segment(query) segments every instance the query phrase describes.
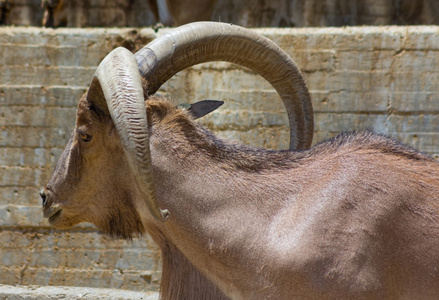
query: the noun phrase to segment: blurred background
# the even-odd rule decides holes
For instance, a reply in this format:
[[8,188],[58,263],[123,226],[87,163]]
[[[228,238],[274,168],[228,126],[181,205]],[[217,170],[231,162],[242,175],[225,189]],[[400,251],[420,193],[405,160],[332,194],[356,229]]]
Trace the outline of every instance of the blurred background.
[[381,25],[418,25],[439,24],[439,1],[431,0],[290,0],[135,0],[0,0],[1,16],[0,24],[23,26],[74,27],[134,27],[155,26],[158,22],[165,26],[176,26],[195,21],[215,21],[228,22],[247,27],[303,27]]

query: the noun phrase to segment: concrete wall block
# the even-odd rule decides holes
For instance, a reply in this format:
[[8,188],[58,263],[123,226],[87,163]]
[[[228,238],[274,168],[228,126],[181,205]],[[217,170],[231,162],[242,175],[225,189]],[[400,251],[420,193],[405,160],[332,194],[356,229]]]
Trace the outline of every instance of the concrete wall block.
[[[242,93],[248,94],[254,92],[253,96],[261,97],[260,92],[262,91],[266,92],[275,91],[266,80],[250,71],[241,69],[232,69],[225,72],[207,71],[203,71],[191,69],[186,70],[179,73],[161,87],[160,91],[168,95],[168,97],[176,103],[182,103],[193,102],[205,99],[213,99],[220,100],[224,99],[230,95],[235,95],[230,99],[236,99],[241,98],[239,94]],[[260,101],[253,101],[257,103]],[[224,93],[228,95],[226,97]]]
[[390,79],[387,72],[377,71],[370,72],[362,71],[351,71],[347,72],[339,71],[329,73],[325,72],[319,72],[305,73],[306,75],[307,81],[311,91],[338,91],[361,92],[369,92],[372,90],[383,90],[390,85]]
[[23,27],[0,27],[0,45],[38,45],[44,47],[48,45],[55,47],[59,46],[66,47],[86,48],[91,54],[96,53],[95,59],[103,59],[107,53],[116,47],[121,45],[125,42],[129,42],[134,39],[138,39],[138,42],[145,44],[157,36],[154,31],[150,29],[146,30],[140,30],[129,28],[95,28],[91,29],[87,28],[83,28],[69,29],[65,28],[49,29],[34,27],[27,28]]
[[332,50],[309,50],[311,49],[303,50],[289,50],[288,48],[282,50],[287,51],[296,63],[302,72],[328,71],[334,70],[334,63],[336,62],[337,56],[336,52]]
[[6,106],[2,108],[2,112],[0,114],[0,126],[34,126],[39,127],[47,125],[47,116],[48,110],[37,107],[21,106],[14,106]]
[[87,87],[65,86],[48,86],[38,85],[34,86],[30,85],[0,85],[0,107],[13,105],[34,106],[40,106],[42,110],[50,106],[63,107],[68,106],[73,107],[77,107],[78,101],[85,91]]
[[379,112],[386,113],[389,109],[389,103],[393,93],[373,91],[369,92],[354,92],[343,89],[339,91],[334,90],[325,92],[325,91],[318,92],[316,91],[311,92],[311,94],[314,112],[318,113],[333,112],[367,112],[374,113]]
[[69,139],[73,131],[75,124],[75,122],[70,120],[65,123],[63,127],[51,129],[49,134],[47,138],[48,144],[52,147],[56,147],[63,148],[66,146]]
[[[334,42],[330,35],[325,35],[321,29],[317,28],[312,29],[306,28],[297,28],[293,29],[281,28],[259,28],[255,31],[265,36],[273,41],[289,54],[295,51],[308,50],[330,50],[336,49]],[[294,34],[292,35],[290,30],[294,30]]]
[[243,131],[239,131],[232,129],[216,129],[214,126],[211,130],[220,138],[252,145],[259,147],[263,147],[271,149],[289,149],[289,139],[290,141],[289,129],[284,127],[275,127],[269,128],[257,127],[253,128]]
[[353,51],[336,51],[336,59],[335,68],[337,71],[341,71],[348,72],[353,70],[366,71],[380,70],[384,70],[388,71],[392,66],[395,60],[395,50],[386,50],[360,51],[357,50]]
[[131,299],[148,300],[159,300],[159,293],[155,291],[131,291],[115,289],[101,288],[74,287],[62,286],[26,286],[0,285],[0,296],[2,299],[13,300],[42,300],[65,299],[82,299],[86,300],[107,299],[112,299],[127,300]]
[[222,112],[213,113],[205,118],[201,121],[205,124],[211,123],[214,126],[228,128],[234,128],[238,130],[244,131],[251,127],[260,126],[266,127],[279,126],[288,126],[288,118],[285,111],[278,113],[261,112],[257,112],[250,110],[228,110],[224,109],[220,111]]
[[89,67],[86,66],[82,67],[57,67],[35,66],[29,66],[17,65],[13,67],[9,66],[0,66],[0,80],[3,85],[49,85],[65,86],[69,85],[85,87],[91,80],[97,66]]
[[314,118],[315,122],[315,126],[320,129],[317,129],[318,132],[320,130],[328,133],[326,138],[331,137],[343,131],[350,130],[357,130],[368,129],[372,130],[376,132],[383,133],[387,132],[387,115],[378,114],[358,113],[316,113]]
[[190,70],[186,80],[192,82],[193,90],[202,95],[208,93],[213,90],[225,90],[229,91],[250,90],[268,90],[272,89],[271,85],[264,79],[258,76],[253,72],[249,70],[237,69],[231,69],[226,73],[208,71],[198,72]]
[[48,140],[50,129],[39,127],[41,128],[32,127],[8,126],[7,128],[3,127],[0,127],[0,147],[30,147],[41,148],[46,146]]
[[404,42],[404,48],[408,50],[410,49],[419,50],[428,50],[426,51],[435,50],[439,50],[439,34],[436,26],[408,26],[407,29],[406,38]]
[[397,91],[409,91],[407,92],[421,91],[426,92],[431,91],[435,91],[437,87],[436,83],[439,79],[439,72],[419,71],[413,71],[411,72],[392,72],[389,77],[390,89]]
[[28,230],[23,233],[19,230],[1,230],[0,235],[0,240],[2,247],[0,248],[1,272],[10,275],[0,278],[0,282],[5,282],[25,284],[53,285],[100,286],[135,289],[139,290],[152,288],[157,290],[160,274],[158,270],[158,255],[150,250],[155,248],[148,248],[148,239],[134,239],[133,243],[109,239],[95,232],[77,232],[73,231],[67,232],[52,230],[42,230],[35,232]]
[[317,72],[311,73],[306,73],[307,82],[313,84],[309,84],[311,91],[337,91],[344,90],[354,92],[369,92],[374,91],[378,92],[387,91],[404,91],[408,92],[421,91],[426,92],[435,90],[434,82],[439,79],[439,73],[435,72],[414,71],[409,73],[396,71],[392,72],[386,71],[359,71],[339,72],[337,71],[329,74]]
[[427,133],[419,132],[411,133],[389,132],[388,134],[394,137],[402,142],[407,145],[409,145],[417,149],[422,149],[426,153],[430,154],[437,159],[439,159],[439,151],[437,150],[439,142],[439,133],[436,132],[432,133]]
[[65,46],[47,45],[44,46],[40,45],[14,44],[5,44],[0,49],[0,61],[2,65],[13,66],[19,65],[48,66],[92,66],[98,65],[100,61],[100,55],[103,50],[95,47],[87,47],[87,45],[74,46],[72,45]]
[[[46,93],[41,96],[41,98],[45,95],[45,103],[47,106],[66,107],[77,107],[79,100],[83,95],[88,87],[89,86],[68,86],[64,87],[60,86],[52,86],[42,90]],[[91,77],[89,81],[91,83]]]
[[435,72],[437,69],[436,67],[439,63],[439,55],[436,50],[409,50],[404,49],[398,51],[393,57],[392,66],[389,66],[389,69],[396,69],[401,72],[403,71],[410,72],[416,72],[420,70],[431,72]]
[[422,112],[435,113],[439,113],[439,91],[431,91],[422,92],[424,91],[408,92],[399,92],[395,91],[390,95],[389,99],[391,100],[389,104],[391,109],[398,112],[417,113]]
[[[119,258],[114,261],[108,260],[109,264],[102,263],[108,254],[104,251],[88,251],[81,249],[75,249],[73,244],[70,249],[53,249],[49,248],[43,249],[31,246],[29,251],[21,251],[17,249],[2,247],[0,251],[2,267],[11,267],[20,265],[24,263],[28,266],[36,269],[40,268],[61,269],[59,268],[72,269],[91,269],[95,271],[110,271],[117,270],[124,273],[129,272],[151,272],[152,263],[147,261],[144,265],[139,265],[144,260],[138,254],[138,257],[131,257],[135,260],[129,261],[123,258]],[[129,249],[114,250],[114,257],[127,257],[126,253]],[[144,249],[145,253],[148,250]]]
[[405,36],[407,31],[407,27],[386,26],[378,27],[371,27],[366,26],[362,27],[330,28],[308,28],[286,29],[273,28],[267,29],[256,29],[271,38],[283,48],[285,48],[289,45],[296,49],[335,49],[338,51],[347,51],[358,50],[362,51],[385,50],[393,50],[402,48]]
[[392,114],[388,116],[387,125],[388,123],[388,131],[392,132],[405,133],[439,133],[439,115],[424,114],[406,115],[400,115]]
[[52,150],[47,148],[25,148],[23,147],[18,149],[14,147],[0,147],[0,166],[28,167],[33,168],[53,168],[54,159],[53,158],[54,154]]
[[15,186],[0,186],[0,198],[2,199],[1,203],[2,205],[7,204],[25,206],[36,206],[41,205],[41,200],[39,197],[38,192],[41,188],[41,186],[37,187],[27,187],[19,186],[20,183],[17,182]]
[[0,169],[3,175],[0,179],[0,186],[12,186],[16,185],[23,186],[38,186],[40,182],[42,173],[40,169],[34,169],[26,167],[20,167],[2,166]]
[[[217,90],[211,91],[209,99],[220,100],[225,102],[216,113],[220,113],[224,110],[228,110],[232,111],[243,110],[257,111],[275,113],[281,112],[285,113],[285,108],[279,96],[273,88],[272,90],[262,90],[258,91],[254,90],[240,90],[236,91],[230,90]],[[194,100],[201,100],[199,99],[190,99],[190,102],[194,102]],[[212,114],[210,114],[203,119],[207,118]]]
[[0,205],[1,210],[0,213],[0,226],[9,227],[26,227],[30,226],[35,227],[48,227],[49,225],[47,221],[43,219],[41,205],[37,206],[25,206],[10,204],[5,205]]
[[390,50],[399,49],[403,46],[405,32],[405,28],[403,27],[386,26],[380,27],[366,27],[363,28],[359,27],[353,27],[349,28],[341,34],[337,34],[334,41],[338,49],[343,50]]
[[[26,267],[26,265],[21,268],[25,271],[18,270],[16,277],[18,277],[21,285],[35,285],[58,286],[69,285],[69,286],[92,287],[100,287],[104,286],[109,288],[128,289],[138,291],[158,291],[159,287],[158,281],[152,282],[143,278],[147,277],[140,272],[124,274],[117,270],[92,270],[61,268],[57,269],[45,268],[40,268]],[[10,272],[7,268],[6,270]]]
[[[156,263],[159,257],[157,248],[152,243],[151,238],[147,236],[139,238],[134,238],[130,241],[114,239],[99,233],[94,226],[80,225],[76,226],[68,231],[56,230],[49,227],[46,221],[46,225],[36,230],[29,227],[25,228],[11,226],[0,232],[0,240],[3,248],[19,251],[32,251],[37,248],[46,250],[50,249],[58,251],[79,250],[91,253],[96,251],[106,256],[106,253],[120,251],[119,257],[113,256],[116,260],[123,258],[130,257],[131,253],[139,253],[142,262],[138,267],[139,269],[146,270],[157,267]],[[42,218],[42,213],[41,206],[33,210],[37,216]],[[96,263],[96,267],[102,264]],[[150,264],[151,260],[154,264]],[[26,259],[26,256],[21,257]]]
[[[64,135],[64,131],[68,131],[67,132],[69,138],[76,122],[76,113],[77,107],[50,107],[46,108],[47,112],[47,122],[52,128],[57,126],[58,131],[57,131],[59,135],[62,129]],[[76,100],[79,102],[79,99]]]

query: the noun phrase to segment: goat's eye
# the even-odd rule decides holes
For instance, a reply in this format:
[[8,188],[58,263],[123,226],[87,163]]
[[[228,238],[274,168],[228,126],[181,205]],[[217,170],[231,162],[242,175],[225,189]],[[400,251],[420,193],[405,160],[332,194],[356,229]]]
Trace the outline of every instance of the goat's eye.
[[80,139],[81,139],[85,142],[89,142],[92,138],[92,136],[88,134],[83,131],[78,129],[78,132],[77,130]]

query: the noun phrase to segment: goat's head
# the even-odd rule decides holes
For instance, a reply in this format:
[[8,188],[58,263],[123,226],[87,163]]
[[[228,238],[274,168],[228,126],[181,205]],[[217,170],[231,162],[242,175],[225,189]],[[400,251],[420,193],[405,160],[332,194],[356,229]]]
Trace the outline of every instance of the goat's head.
[[[131,156],[136,157],[138,152],[146,149],[137,150],[138,146],[144,148],[142,144],[137,145],[136,140],[120,138],[120,136],[132,138],[137,127],[147,128],[144,104],[142,84],[137,65],[131,53],[127,49],[119,48],[106,58],[97,70],[89,90],[81,99],[78,105],[76,127],[64,152],[57,165],[53,176],[42,193],[44,214],[55,227],[66,228],[81,222],[92,222],[110,234],[128,237],[133,233],[143,233],[143,227],[135,208],[133,200],[139,191],[130,189],[137,176],[142,175],[131,171],[139,169],[137,163],[143,164],[141,172],[148,172],[149,162],[143,163],[144,159],[148,160],[148,154],[137,162],[130,158],[132,148],[138,151]],[[121,99],[127,102],[119,108]],[[137,142],[140,143],[144,136],[140,136]],[[132,110],[140,113],[127,113]]]
[[[200,22],[183,26],[149,44],[133,56],[127,49],[119,48],[111,52],[101,63],[97,69],[88,92],[79,102],[76,127],[51,179],[41,193],[43,201],[44,215],[54,227],[66,229],[81,222],[91,222],[110,234],[129,238],[134,234],[144,232],[144,221],[165,221],[169,215],[169,211],[160,209],[155,194],[149,146],[149,130],[144,98],[155,93],[163,83],[184,68],[203,62],[221,60],[236,63],[254,70],[272,84],[281,96],[289,115],[291,136],[290,147],[300,149],[309,147],[312,139],[313,123],[311,103],[307,87],[299,70],[289,56],[268,39],[240,27],[221,23]],[[142,211],[147,206],[150,214]]]

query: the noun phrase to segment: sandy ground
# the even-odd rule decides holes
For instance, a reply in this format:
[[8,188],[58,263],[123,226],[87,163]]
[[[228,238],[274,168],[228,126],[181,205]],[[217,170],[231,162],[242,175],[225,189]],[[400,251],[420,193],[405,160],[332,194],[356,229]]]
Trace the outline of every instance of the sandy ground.
[[91,288],[75,287],[51,286],[24,286],[18,285],[14,286],[8,285],[0,285],[0,300],[15,300],[22,299],[33,300],[62,299],[66,300],[75,299],[130,299],[151,300],[155,300],[159,299],[157,292],[140,292],[112,289]]

